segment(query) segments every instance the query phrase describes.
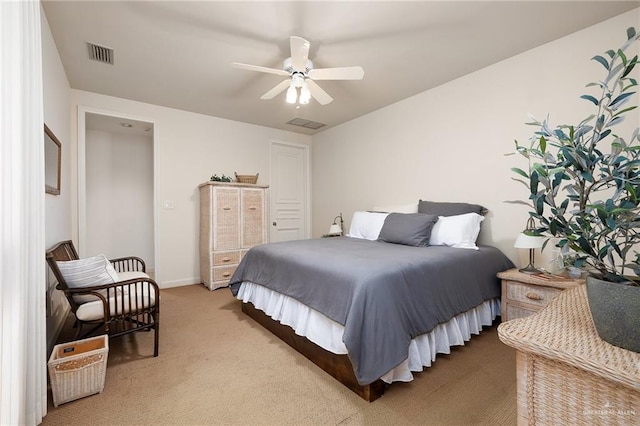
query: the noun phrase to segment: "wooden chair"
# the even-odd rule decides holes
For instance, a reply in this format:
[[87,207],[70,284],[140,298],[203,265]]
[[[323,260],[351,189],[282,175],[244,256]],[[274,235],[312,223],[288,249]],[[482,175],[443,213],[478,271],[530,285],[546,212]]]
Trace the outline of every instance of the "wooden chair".
[[[78,254],[71,240],[59,242],[46,252],[46,260],[58,282],[56,288],[64,292],[67,299],[76,318],[75,328],[77,327],[76,338],[87,335],[100,328],[111,337],[115,337],[143,330],[147,331],[154,330],[154,357],[158,356],[160,292],[157,283],[148,277],[144,261],[137,257],[127,257],[109,260],[119,276],[118,282],[88,287],[70,288],[57,263],[61,261],[79,260]],[[84,325],[91,325],[92,329],[82,335],[81,331]],[[86,300],[88,295],[93,296],[90,301],[79,301],[83,295]]]

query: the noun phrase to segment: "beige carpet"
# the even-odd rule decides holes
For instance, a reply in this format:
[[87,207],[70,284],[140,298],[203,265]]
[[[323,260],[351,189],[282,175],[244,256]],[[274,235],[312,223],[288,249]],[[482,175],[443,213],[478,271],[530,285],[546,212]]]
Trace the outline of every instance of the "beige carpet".
[[242,313],[239,302],[232,297],[228,288],[211,291],[200,285],[162,290],[160,345],[159,357],[153,358],[153,333],[144,332],[111,340],[105,386],[102,393],[54,407],[49,393],[49,407],[43,425],[215,425],[338,425],[392,425],[409,424],[432,425],[516,425],[515,352],[499,341],[495,327],[487,328],[463,347],[453,348],[451,355],[439,355],[432,367],[414,375],[414,382],[396,383],[388,387],[383,397],[372,403],[367,403]]

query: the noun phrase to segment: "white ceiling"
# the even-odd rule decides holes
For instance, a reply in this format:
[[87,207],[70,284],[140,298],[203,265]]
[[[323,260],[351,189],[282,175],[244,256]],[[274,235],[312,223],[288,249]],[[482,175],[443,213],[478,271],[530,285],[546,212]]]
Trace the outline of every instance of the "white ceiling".
[[85,129],[97,130],[111,133],[133,135],[152,138],[153,134],[153,123],[144,122],[127,118],[118,117],[91,113],[87,113],[85,117]]
[[[43,7],[72,88],[245,122],[309,134],[317,132],[285,123],[296,117],[328,124],[319,131],[378,109],[639,6],[639,1],[334,1],[256,1],[252,2],[230,1],[43,1]],[[335,100],[324,107],[315,102],[298,107],[284,103],[284,93],[267,102],[259,97],[282,80],[280,76],[235,69],[230,64],[235,61],[280,69],[283,59],[289,56],[289,38],[293,34],[311,41],[310,57],[316,68],[361,65],[366,72],[362,81],[324,81],[318,82]],[[114,66],[89,60],[86,41],[114,49]]]

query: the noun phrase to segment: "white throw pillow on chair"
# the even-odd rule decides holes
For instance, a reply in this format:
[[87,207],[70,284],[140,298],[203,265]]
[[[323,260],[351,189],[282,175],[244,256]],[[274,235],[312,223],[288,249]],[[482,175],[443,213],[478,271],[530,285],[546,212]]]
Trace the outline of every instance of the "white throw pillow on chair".
[[[56,263],[69,288],[81,288],[114,283],[119,280],[118,274],[104,254],[95,256],[71,261],[57,261]],[[81,304],[97,300],[98,298],[92,295],[73,295],[75,303]],[[107,296],[107,290],[101,290],[100,294]]]

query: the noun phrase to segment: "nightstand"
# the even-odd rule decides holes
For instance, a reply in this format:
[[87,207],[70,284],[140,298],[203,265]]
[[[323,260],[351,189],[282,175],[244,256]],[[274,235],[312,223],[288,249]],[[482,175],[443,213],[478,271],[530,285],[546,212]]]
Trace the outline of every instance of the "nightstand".
[[516,268],[497,273],[498,278],[502,279],[501,318],[502,322],[518,318],[526,317],[535,313],[545,307],[548,303],[565,289],[572,288],[584,283],[584,279],[579,279],[575,280],[570,278],[557,275],[533,274],[527,274],[519,272]]

